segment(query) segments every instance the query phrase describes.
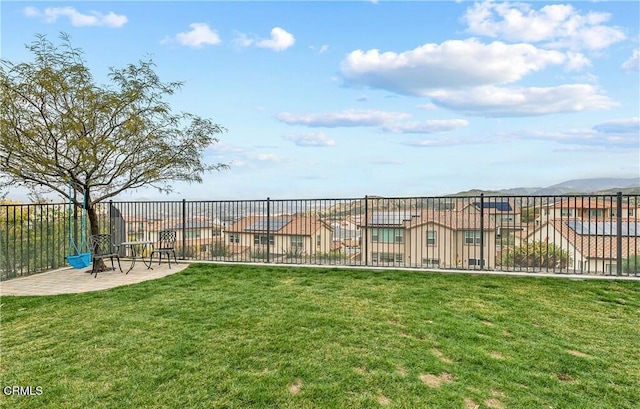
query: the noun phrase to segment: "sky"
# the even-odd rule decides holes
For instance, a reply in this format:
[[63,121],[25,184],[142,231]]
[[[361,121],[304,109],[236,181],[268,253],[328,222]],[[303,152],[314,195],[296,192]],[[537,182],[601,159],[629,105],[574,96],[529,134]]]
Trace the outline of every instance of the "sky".
[[[175,191],[168,195],[144,188],[120,196],[126,200],[208,200],[322,198],[436,196],[475,188],[493,190],[518,187],[541,187],[579,178],[640,176],[640,1],[555,2],[378,1],[306,1],[56,2],[1,1],[1,57],[16,62],[30,60],[26,46],[40,33],[57,43],[59,32],[70,34],[73,45],[81,48],[97,82],[107,84],[109,66],[118,68],[151,57],[162,81],[185,81],[182,90],[168,100],[174,110],[190,112],[213,120],[229,130],[203,153],[205,162],[230,164],[229,170],[205,175],[203,184],[173,183]],[[26,194],[17,188],[7,196],[20,200]]]

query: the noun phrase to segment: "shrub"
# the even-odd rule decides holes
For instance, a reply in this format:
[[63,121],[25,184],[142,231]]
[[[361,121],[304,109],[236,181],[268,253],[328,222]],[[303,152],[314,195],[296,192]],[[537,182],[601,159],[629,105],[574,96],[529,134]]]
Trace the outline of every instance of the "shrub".
[[566,268],[573,262],[568,253],[559,247],[552,243],[537,241],[532,243],[525,243],[506,252],[501,261],[503,266],[524,267],[561,268]]

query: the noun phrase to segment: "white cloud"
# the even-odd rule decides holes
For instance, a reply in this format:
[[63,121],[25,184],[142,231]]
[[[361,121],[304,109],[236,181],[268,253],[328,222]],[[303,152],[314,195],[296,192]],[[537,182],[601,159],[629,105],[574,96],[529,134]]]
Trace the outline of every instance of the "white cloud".
[[283,161],[283,158],[274,154],[268,153],[260,153],[256,154],[250,155],[249,156],[250,159],[262,162],[270,162],[279,163]]
[[271,31],[271,38],[255,42],[255,46],[262,48],[267,48],[276,51],[281,51],[286,49],[294,45],[295,41],[294,36],[285,30],[279,27],[274,27]]
[[325,53],[329,48],[329,46],[325,44],[319,47],[313,46],[309,46],[309,48],[317,54],[319,55]]
[[286,135],[284,139],[294,142],[297,146],[312,147],[322,147],[335,146],[335,141],[330,138],[325,134],[321,132],[314,132],[312,133],[306,133]]
[[238,47],[248,47],[254,43],[254,40],[250,38],[245,34],[238,32],[236,32],[234,36],[233,43],[235,45]]
[[276,116],[277,119],[284,123],[291,125],[302,125],[312,127],[326,127],[330,128],[337,127],[379,126],[395,121],[406,119],[411,115],[404,113],[367,110],[348,110],[339,112],[315,114],[303,114],[281,113]]
[[627,150],[631,148],[637,149],[639,145],[638,133],[630,133],[600,132],[595,129],[571,129],[563,131],[551,132],[553,131],[534,130],[522,131],[513,137],[520,139],[532,139],[553,141],[565,145],[569,145],[577,147],[601,147],[609,150],[616,149],[622,149]]
[[608,109],[618,105],[608,97],[599,93],[594,86],[586,84],[572,84],[553,87],[509,88],[504,88],[492,86],[478,87],[467,90],[441,90],[430,93],[432,100],[436,105],[470,114],[492,117],[532,116],[566,112],[578,112],[599,109]]
[[103,26],[117,28],[124,26],[129,19],[124,15],[120,15],[110,12],[106,14],[96,11],[91,11],[87,14],[81,13],[72,7],[47,7],[41,12],[38,8],[32,7],[27,7],[22,10],[25,16],[33,18],[41,17],[45,23],[55,23],[61,17],[67,17],[74,27]]
[[429,90],[445,88],[458,88],[496,84],[512,83],[531,73],[543,70],[546,66],[563,64],[570,60],[572,68],[579,64],[576,55],[571,59],[565,54],[557,51],[540,49],[528,44],[507,44],[500,42],[484,44],[475,39],[445,41],[441,44],[427,44],[402,53],[388,52],[382,53],[375,49],[366,51],[358,50],[352,52],[340,63],[340,71],[346,84],[379,88],[401,94],[414,95],[426,95]]
[[175,41],[182,45],[190,47],[199,48],[205,45],[216,45],[222,42],[216,31],[211,29],[206,23],[193,23],[189,25],[191,31],[178,33],[175,37]]
[[468,121],[461,119],[453,119],[451,120],[429,120],[421,122],[408,122],[391,124],[383,127],[383,131],[391,133],[414,134],[429,134],[452,131],[459,128],[468,126]]
[[631,57],[625,61],[621,67],[623,71],[630,72],[640,71],[640,51],[636,49],[633,53]]
[[632,134],[636,136],[636,141],[640,143],[640,121],[640,117],[631,117],[633,118],[617,119],[611,120],[597,125],[592,128],[597,132],[604,134]]
[[475,35],[481,35],[495,38],[499,37],[505,40],[513,42],[521,42],[541,43],[553,48],[600,50],[626,38],[624,32],[618,28],[605,25],[611,18],[610,13],[589,12],[584,14],[570,5],[547,5],[535,10],[527,3],[487,2],[473,4],[467,10],[462,20],[468,25],[467,31]]
[[577,71],[582,69],[587,66],[591,66],[591,62],[584,54],[580,53],[571,52],[567,52],[567,62],[565,65],[565,69],[568,71]]

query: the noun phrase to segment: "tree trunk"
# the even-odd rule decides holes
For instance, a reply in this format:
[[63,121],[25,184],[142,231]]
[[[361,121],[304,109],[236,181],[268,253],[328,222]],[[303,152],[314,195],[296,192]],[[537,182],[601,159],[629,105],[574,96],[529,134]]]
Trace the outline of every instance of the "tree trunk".
[[[100,234],[99,218],[94,204],[89,202],[88,195],[87,197],[87,209],[86,209],[89,220],[90,230],[90,235]],[[95,265],[95,270],[99,272],[106,271],[107,269],[106,265],[103,259],[98,259],[93,261]]]

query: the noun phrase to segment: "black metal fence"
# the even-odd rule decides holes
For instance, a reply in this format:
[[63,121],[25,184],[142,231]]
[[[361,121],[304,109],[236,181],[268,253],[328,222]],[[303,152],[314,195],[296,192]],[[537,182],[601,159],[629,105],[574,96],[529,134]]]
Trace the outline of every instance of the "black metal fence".
[[[619,195],[560,196],[497,196],[439,197],[323,199],[214,201],[126,202],[102,203],[98,208],[101,232],[111,232],[115,243],[134,240],[156,241],[160,230],[176,230],[178,237],[176,249],[180,258],[193,261],[259,262],[290,264],[335,265],[536,272],[573,274],[640,275],[640,244],[639,195]],[[79,217],[77,212],[69,212],[65,204],[0,205],[0,270],[2,279],[35,273],[64,266],[69,247],[69,236],[79,237]]]

